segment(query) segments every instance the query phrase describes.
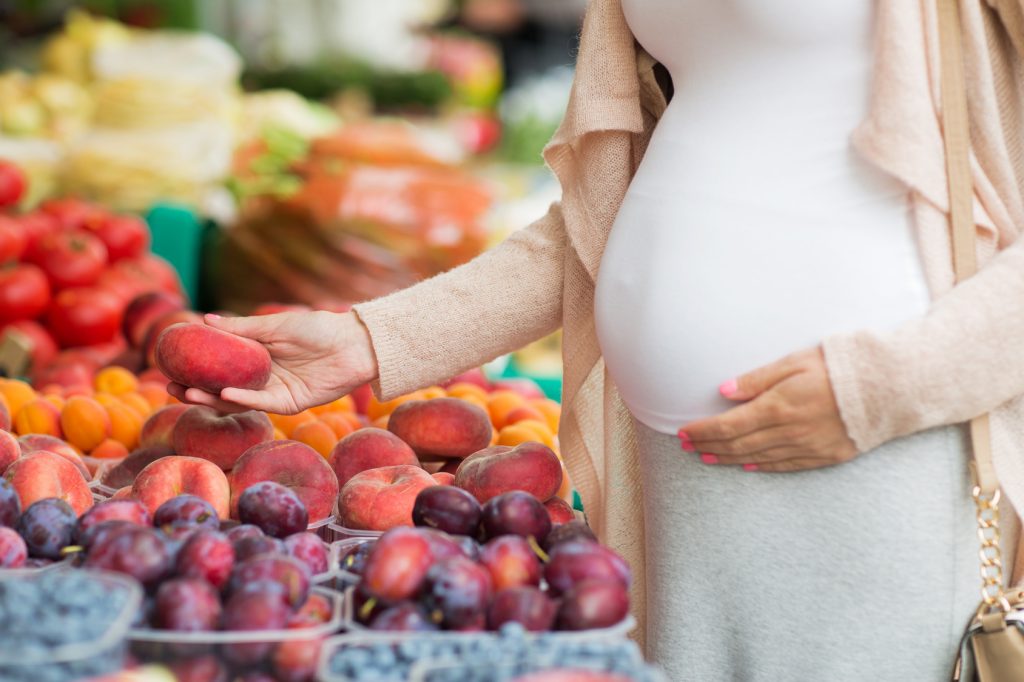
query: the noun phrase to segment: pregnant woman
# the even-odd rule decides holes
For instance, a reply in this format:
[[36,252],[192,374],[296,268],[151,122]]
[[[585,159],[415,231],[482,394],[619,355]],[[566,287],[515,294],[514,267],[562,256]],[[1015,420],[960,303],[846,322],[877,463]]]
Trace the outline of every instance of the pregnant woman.
[[[565,119],[544,155],[562,183],[563,198],[544,218],[465,266],[342,315],[316,313],[208,320],[211,325],[264,342],[275,360],[274,379],[262,392],[225,389],[219,397],[172,385],[178,397],[227,409],[248,407],[291,413],[330,400],[371,379],[385,399],[443,379],[563,327],[566,389],[561,437],[564,457],[598,534],[632,561],[638,578],[632,595],[647,652],[675,680],[948,680],[958,639],[978,602],[977,547],[964,421],[990,411],[996,464],[1008,502],[1024,503],[1024,243],[1016,238],[1024,219],[1021,91],[1014,79],[1024,65],[1024,13],[1017,0],[962,0],[981,273],[953,288],[943,150],[937,105],[938,38],[933,2],[898,0],[592,0],[584,27],[573,93]],[[1013,505],[1003,503],[1004,557],[1014,557],[1018,524]]]

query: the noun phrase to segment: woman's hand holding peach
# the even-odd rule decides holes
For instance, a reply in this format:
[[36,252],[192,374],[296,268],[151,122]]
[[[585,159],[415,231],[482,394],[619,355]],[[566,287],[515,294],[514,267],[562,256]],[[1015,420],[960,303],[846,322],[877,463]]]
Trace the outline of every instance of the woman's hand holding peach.
[[787,472],[825,467],[853,459],[858,453],[841,419],[822,351],[820,347],[795,353],[722,384],[720,391],[725,398],[742,403],[721,414],[684,425],[678,433],[684,451],[700,456],[703,462],[710,465],[741,465],[746,471]]

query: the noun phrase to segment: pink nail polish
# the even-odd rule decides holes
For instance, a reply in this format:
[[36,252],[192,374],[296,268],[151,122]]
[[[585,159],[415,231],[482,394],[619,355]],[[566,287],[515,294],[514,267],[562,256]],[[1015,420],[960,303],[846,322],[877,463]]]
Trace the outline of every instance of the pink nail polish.
[[759,466],[753,463],[749,463],[742,466],[743,471],[748,472],[753,472],[758,470]]
[[734,378],[720,384],[719,390],[722,395],[728,398],[733,396],[738,390],[738,383]]
[[690,452],[694,451],[694,447],[691,439],[687,433],[681,430],[677,433],[680,440],[682,449],[685,451]]
[[217,320],[222,319],[221,316],[213,313],[206,314],[206,318],[212,320]]
[[712,454],[701,454],[700,459],[703,463],[708,464],[716,464],[719,462],[719,458]]

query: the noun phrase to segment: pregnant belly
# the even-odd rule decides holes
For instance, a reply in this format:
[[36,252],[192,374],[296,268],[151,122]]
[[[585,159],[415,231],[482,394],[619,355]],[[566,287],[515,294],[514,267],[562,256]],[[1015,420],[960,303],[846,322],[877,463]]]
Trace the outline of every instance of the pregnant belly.
[[627,406],[642,423],[663,433],[673,433],[685,422],[720,412],[731,406],[716,391],[721,383],[798,350],[817,345],[826,335],[863,329],[888,330],[928,309],[928,295],[903,195],[897,192],[848,203],[843,211],[809,202],[755,202],[742,198],[728,199],[694,191],[649,193],[635,180],[623,203],[608,242],[598,280],[595,310],[598,335],[607,366]]

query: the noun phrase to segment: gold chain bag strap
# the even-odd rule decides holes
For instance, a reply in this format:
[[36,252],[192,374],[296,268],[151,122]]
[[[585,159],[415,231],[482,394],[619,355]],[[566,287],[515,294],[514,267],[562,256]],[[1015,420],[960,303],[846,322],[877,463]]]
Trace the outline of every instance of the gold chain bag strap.
[[[993,466],[988,414],[971,420],[970,429],[974,460],[971,469],[974,480],[973,496],[977,510],[982,602],[963,637],[953,676],[953,681],[1006,682],[1024,680],[1024,613],[1020,594],[1008,595],[1005,589],[999,527],[999,483]],[[973,218],[973,194],[969,155],[969,131],[958,0],[937,0],[941,51],[941,89],[942,119],[948,181],[954,269],[957,283],[976,273],[976,231]]]

